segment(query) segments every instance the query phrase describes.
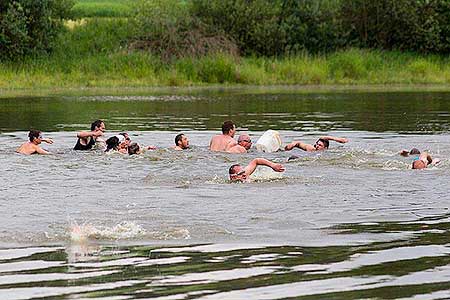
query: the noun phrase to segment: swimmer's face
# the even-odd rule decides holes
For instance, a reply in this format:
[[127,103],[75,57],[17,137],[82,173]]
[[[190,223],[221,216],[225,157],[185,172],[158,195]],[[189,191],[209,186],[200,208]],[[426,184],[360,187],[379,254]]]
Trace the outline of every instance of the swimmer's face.
[[250,138],[242,140],[239,142],[239,146],[240,145],[246,149],[247,150],[249,150],[250,149],[252,145],[252,140],[251,142]]
[[96,127],[96,130],[101,130],[99,131],[105,132],[105,128],[106,130],[105,125],[103,121],[100,125],[101,126]]
[[128,134],[124,134],[125,140],[124,142],[127,148],[131,143],[131,140]]
[[34,138],[33,142],[38,145],[42,143],[42,140],[43,138],[41,134],[39,136]]
[[318,151],[323,150],[327,149],[326,148],[323,142],[319,140],[315,143],[314,148]]
[[189,142],[188,138],[184,135],[183,135],[180,142],[180,148],[184,149],[188,149],[189,147]]
[[248,178],[247,173],[246,175],[245,170],[242,166],[239,166],[235,167],[235,169],[236,172],[234,174],[230,174],[230,180],[234,182],[245,182]]

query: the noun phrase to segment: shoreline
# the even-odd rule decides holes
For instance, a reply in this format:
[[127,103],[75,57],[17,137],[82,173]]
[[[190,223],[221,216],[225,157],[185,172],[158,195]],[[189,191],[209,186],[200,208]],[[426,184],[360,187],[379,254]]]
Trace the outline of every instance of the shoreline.
[[370,85],[366,84],[355,84],[351,85],[345,84],[340,85],[334,84],[309,85],[223,85],[204,85],[182,86],[154,86],[132,87],[104,87],[100,86],[96,87],[74,87],[62,88],[60,87],[52,89],[44,88],[11,88],[13,89],[0,88],[0,99],[20,97],[45,97],[68,96],[93,96],[110,95],[114,96],[137,95],[145,95],[154,94],[161,95],[209,93],[215,93],[219,94],[224,92],[240,94],[253,93],[251,94],[282,93],[310,94],[317,93],[375,93],[380,92],[387,93],[402,92],[406,93],[411,92],[450,92],[450,84],[387,84],[383,85],[379,84]]

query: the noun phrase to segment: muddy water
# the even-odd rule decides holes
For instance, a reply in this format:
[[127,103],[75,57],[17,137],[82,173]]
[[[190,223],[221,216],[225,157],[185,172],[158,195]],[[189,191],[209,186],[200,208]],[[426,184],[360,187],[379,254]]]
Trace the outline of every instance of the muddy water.
[[[450,93],[338,93],[334,94],[258,93],[234,91],[180,95],[100,96],[2,99],[0,103],[0,168],[1,172],[0,299],[60,298],[149,299],[280,299],[295,297],[309,299],[353,299],[370,298],[393,299],[444,299],[450,297],[449,238],[449,133]],[[311,143],[321,134],[344,136],[351,141],[344,145],[332,143],[328,152],[309,154],[298,150],[268,154],[252,151],[244,155],[210,153],[207,149],[209,140],[225,119],[234,119],[241,132],[249,132],[254,142],[268,128],[279,130],[285,143],[295,139]],[[79,153],[72,150],[77,130],[87,130],[90,122],[98,117],[106,121],[107,136],[126,130],[139,144],[159,146],[157,150],[132,157],[95,151]],[[260,156],[286,164],[286,173],[279,174],[260,167],[250,184],[229,184],[226,170],[233,163],[244,164]],[[55,155],[26,157],[13,152],[25,140],[29,128],[39,128],[56,142],[43,146]],[[428,150],[443,161],[437,166],[423,171],[410,170],[411,159],[398,156],[399,150],[413,147]],[[170,151],[175,135],[182,131],[188,135],[193,148],[182,152]],[[300,156],[297,160],[286,162],[290,155]]]

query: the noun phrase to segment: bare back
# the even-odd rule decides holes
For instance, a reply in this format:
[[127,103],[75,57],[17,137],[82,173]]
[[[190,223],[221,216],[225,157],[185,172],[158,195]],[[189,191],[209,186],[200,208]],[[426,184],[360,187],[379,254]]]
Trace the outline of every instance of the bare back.
[[228,151],[231,147],[235,146],[237,143],[232,137],[227,135],[221,134],[222,135],[217,135],[212,138],[210,142],[210,150],[213,151],[224,152]]
[[16,150],[17,153],[26,154],[24,155],[39,154],[48,154],[50,153],[44,150],[38,145],[35,144],[31,142],[27,142],[23,144]]

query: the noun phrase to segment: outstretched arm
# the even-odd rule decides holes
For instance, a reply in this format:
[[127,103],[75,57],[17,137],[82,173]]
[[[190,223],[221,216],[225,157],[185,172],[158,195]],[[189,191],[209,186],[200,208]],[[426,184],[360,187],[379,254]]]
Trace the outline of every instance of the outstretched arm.
[[41,154],[42,154],[46,155],[51,154],[51,153],[45,150],[38,146],[37,145],[35,149],[36,153]]
[[43,142],[50,144],[53,144],[53,140],[49,138],[44,138],[46,139],[42,139],[42,143]]
[[294,141],[289,144],[285,146],[285,151],[289,151],[296,147],[301,149],[305,151],[315,151],[315,149],[313,145],[302,143],[304,142],[298,141]]
[[78,133],[77,136],[79,138],[85,139],[89,137],[93,137],[95,138],[103,135],[104,133],[100,130],[96,130],[98,131],[83,131]]
[[251,161],[247,167],[245,167],[245,172],[247,176],[250,176],[255,170],[257,166],[262,165],[267,166],[273,169],[274,171],[279,172],[283,172],[285,171],[285,167],[281,164],[274,163],[266,159],[262,158],[256,158]]
[[319,138],[321,139],[330,141],[334,141],[340,143],[347,143],[348,141],[348,139],[347,138],[343,138],[331,136],[323,136]]

